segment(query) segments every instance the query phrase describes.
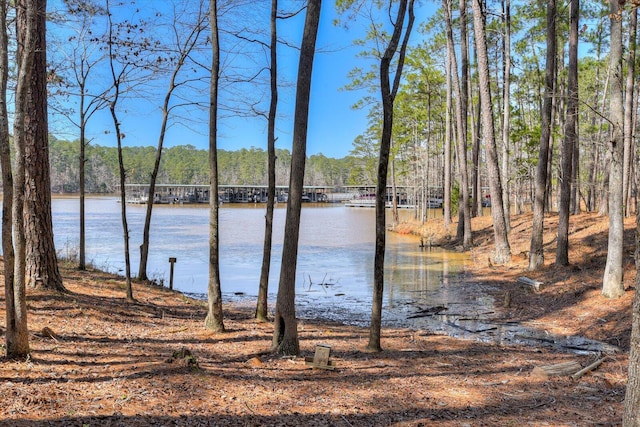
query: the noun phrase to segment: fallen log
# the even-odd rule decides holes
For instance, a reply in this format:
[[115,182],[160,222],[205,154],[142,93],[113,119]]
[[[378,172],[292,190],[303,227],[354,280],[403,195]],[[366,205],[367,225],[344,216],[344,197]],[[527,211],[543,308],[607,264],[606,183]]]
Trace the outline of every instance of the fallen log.
[[531,279],[527,277],[522,276],[517,279],[517,283],[523,284],[529,286],[531,286],[536,292],[540,290],[543,285],[543,282],[538,281]]
[[604,357],[597,360],[596,361],[577,372],[572,375],[572,379],[576,380],[583,376],[585,374],[596,369],[606,358],[607,357]]
[[576,361],[570,361],[551,365],[547,365],[534,368],[534,373],[540,373],[547,376],[561,376],[570,375],[574,374],[581,369],[580,363]]

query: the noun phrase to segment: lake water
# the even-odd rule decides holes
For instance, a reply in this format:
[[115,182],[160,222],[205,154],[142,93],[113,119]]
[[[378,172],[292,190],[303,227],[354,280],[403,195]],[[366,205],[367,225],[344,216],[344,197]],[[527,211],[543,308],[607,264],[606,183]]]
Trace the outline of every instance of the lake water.
[[[465,267],[470,261],[467,255],[438,249],[420,249],[417,237],[387,233],[383,311],[383,326],[405,327],[464,338],[508,344],[512,343],[550,346],[562,351],[583,352],[616,352],[614,346],[578,337],[552,337],[546,332],[528,328],[516,323],[494,318],[494,298],[490,295],[491,285],[476,283],[469,274],[464,274]],[[373,277],[373,264],[375,233],[374,210],[370,208],[350,208],[337,204],[304,204],[302,211],[296,290],[296,315],[302,319],[333,320],[361,326],[369,326]],[[174,289],[205,300],[208,280],[208,206],[180,206],[156,205],[153,212],[148,276],[168,285],[170,268],[169,257],[177,258],[174,271]],[[265,206],[260,204],[222,205],[220,212],[220,263],[223,301],[255,308],[262,258]],[[122,274],[124,270],[123,242],[120,207],[115,196],[86,199],[86,261],[101,269]],[[55,241],[59,256],[70,258],[78,253],[79,203],[78,198],[53,198],[52,205]],[[282,248],[285,210],[283,205],[276,209],[274,221],[274,238],[269,297],[272,310],[277,290]],[[127,205],[133,276],[137,273],[145,207],[140,205]],[[401,215],[410,216],[412,211],[400,210]]]
[[[316,317],[340,319],[346,316],[368,321],[372,292],[374,243],[375,239],[374,208],[350,208],[337,204],[308,204],[303,206],[302,213],[296,286],[298,307],[300,311],[312,310]],[[208,240],[209,206],[183,206],[155,205],[153,212],[147,276],[169,284],[169,257],[178,258],[174,268],[174,288],[188,294],[205,295],[207,290],[208,270]],[[442,303],[442,295],[464,268],[468,258],[464,255],[436,250],[420,250],[417,237],[387,233],[384,305],[399,312],[387,316],[389,321],[399,321],[418,304],[432,305]],[[263,247],[265,206],[252,204],[228,205],[220,208],[220,255],[221,285],[224,297],[249,304],[255,301],[259,281]],[[86,198],[86,261],[101,269],[124,274],[123,243],[120,206],[115,197]],[[73,257],[79,246],[79,202],[77,198],[54,198],[52,202],[55,244],[60,257]],[[282,205],[275,210],[272,262],[270,280],[270,300],[276,297],[281,259],[285,211]],[[145,211],[145,206],[128,204],[132,274],[137,274]],[[407,209],[400,214],[412,215]]]

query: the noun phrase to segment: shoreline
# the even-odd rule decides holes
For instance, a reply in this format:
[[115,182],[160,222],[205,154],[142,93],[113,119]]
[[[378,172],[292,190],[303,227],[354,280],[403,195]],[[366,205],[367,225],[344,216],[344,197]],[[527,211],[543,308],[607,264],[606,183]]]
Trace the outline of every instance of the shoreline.
[[[568,354],[538,345],[510,345],[455,339],[422,330],[383,328],[382,353],[370,353],[366,350],[368,331],[364,328],[306,319],[298,322],[301,357],[283,357],[269,352],[274,328],[271,323],[257,323],[250,310],[223,304],[227,333],[213,333],[203,328],[206,304],[158,287],[134,283],[135,303],[126,303],[122,278],[96,271],[80,272],[62,264],[61,268],[68,294],[29,290],[29,323],[32,354],[27,361],[0,360],[0,393],[7,397],[0,402],[0,426],[41,426],[256,425],[267,426],[300,425],[489,426],[522,424],[567,426],[596,424],[619,426],[626,383],[632,290],[619,300],[604,301],[599,292],[606,247],[606,218],[586,213],[572,219],[570,268],[554,268],[550,255],[543,269],[530,277],[545,283],[538,293],[517,284],[527,260],[516,252],[527,245],[528,216],[514,218],[511,244],[514,255],[511,263],[500,267],[489,263],[492,233],[490,219],[474,221],[473,269],[468,286],[480,283],[493,287],[496,300],[502,302],[494,314],[504,322],[516,321],[562,335],[582,335],[619,345],[624,351],[611,354],[596,369],[575,380],[568,375],[548,373],[549,367],[570,365],[585,367],[594,363],[592,354]],[[318,344],[329,345],[336,370],[311,369],[305,362]],[[633,218],[626,221],[625,254],[633,246]],[[553,254],[553,215],[545,229],[548,255]],[[633,283],[632,264],[626,263],[626,283]],[[5,318],[2,302],[0,317]]]

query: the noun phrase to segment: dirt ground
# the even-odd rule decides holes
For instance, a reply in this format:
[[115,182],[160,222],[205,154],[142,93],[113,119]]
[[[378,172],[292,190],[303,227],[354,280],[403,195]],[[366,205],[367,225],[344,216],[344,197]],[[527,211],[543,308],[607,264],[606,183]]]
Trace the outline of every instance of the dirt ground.
[[[309,321],[299,322],[301,357],[282,357],[268,352],[272,335],[272,324],[255,322],[249,309],[224,305],[226,333],[211,333],[204,329],[205,304],[158,287],[134,284],[135,304],[125,302],[123,279],[96,271],[79,272],[62,264],[66,295],[30,290],[28,306],[32,355],[25,361],[0,360],[0,425],[15,426],[523,426],[614,426],[620,424],[626,381],[634,278],[633,251],[633,217],[626,222],[626,296],[611,302],[599,295],[606,255],[608,219],[591,213],[571,217],[570,267],[554,267],[557,215],[545,220],[545,266],[539,273],[526,272],[532,214],[513,217],[510,241],[514,260],[505,267],[491,263],[492,233],[490,216],[474,219],[473,264],[465,274],[475,286],[491,285],[497,301],[504,301],[495,316],[504,321],[516,321],[555,334],[584,336],[622,347],[622,352],[601,355],[559,352],[538,346],[519,346],[453,339],[424,330],[384,329],[382,353],[366,353],[368,329]],[[603,355],[603,363],[577,380],[568,375],[549,375],[542,367],[572,362],[584,367]],[[335,370],[312,369],[303,358],[313,356],[316,344],[329,344]],[[454,246],[446,231],[439,220],[428,224],[420,232],[430,242]],[[544,283],[540,292],[516,283],[521,275]],[[415,232],[415,226],[401,226],[396,232]],[[4,298],[0,302],[0,316],[4,320]]]

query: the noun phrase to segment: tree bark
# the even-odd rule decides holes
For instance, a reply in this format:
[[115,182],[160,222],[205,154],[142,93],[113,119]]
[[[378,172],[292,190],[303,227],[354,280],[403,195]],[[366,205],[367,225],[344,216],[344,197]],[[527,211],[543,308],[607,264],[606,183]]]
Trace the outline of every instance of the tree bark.
[[[632,325],[629,360],[628,371],[628,378],[624,402],[623,427],[638,427],[640,424],[640,413],[638,409],[640,406],[640,293],[638,290],[640,287],[640,281],[636,279],[636,291],[634,297],[632,312]],[[636,252],[640,247],[640,223],[637,215],[636,226]],[[640,268],[638,259],[636,257],[636,267]],[[636,177],[636,185],[640,184],[640,180]],[[636,209],[640,209],[640,205],[636,202]]]
[[[454,93],[456,96],[456,122],[457,134],[456,151],[457,155],[460,186],[459,214],[458,233],[458,238],[462,237],[462,243],[464,248],[470,248],[472,244],[471,223],[471,212],[469,204],[469,192],[467,152],[467,90],[466,67],[468,67],[468,60],[466,60],[462,73],[462,84],[458,77],[457,66],[457,62],[453,40],[453,33],[451,13],[451,0],[443,0],[443,6],[445,13],[445,20],[447,35],[447,50],[451,63],[451,74]],[[465,34],[464,39],[466,38],[466,13],[465,11],[461,23],[461,32]],[[460,6],[466,11],[466,5],[466,1],[462,0]]]
[[569,64],[568,72],[567,103],[564,141],[562,153],[562,163],[560,184],[561,188],[558,229],[558,240],[556,254],[556,265],[564,266],[569,265],[568,253],[569,249],[569,219],[571,203],[571,195],[573,171],[573,163],[574,147],[578,144],[577,135],[578,103],[578,54],[579,0],[572,0],[570,8]]
[[472,0],[476,48],[478,63],[478,72],[480,84],[480,95],[483,130],[483,135],[487,157],[487,165],[492,202],[492,213],[495,245],[494,254],[494,262],[498,264],[510,262],[511,254],[507,233],[507,228],[503,206],[502,195],[502,187],[495,138],[492,102],[491,98],[487,49],[482,6],[481,0]]
[[109,0],[106,3],[108,21],[109,27],[108,31],[110,67],[114,93],[109,105],[109,109],[114,127],[117,145],[119,174],[121,214],[121,222],[123,229],[123,234],[125,266],[126,297],[128,301],[134,301],[131,277],[130,248],[129,243],[129,231],[126,210],[126,190],[125,186],[126,178],[126,172],[124,166],[122,143],[122,134],[120,128],[120,123],[116,110],[119,99],[123,77],[126,73],[126,66],[118,73],[116,73],[115,66],[115,52],[113,51],[114,43],[112,43],[114,36],[113,30],[115,26],[112,21],[112,16],[109,9]]
[[472,158],[471,184],[473,189],[473,202],[471,208],[471,216],[475,217],[483,215],[482,196],[481,182],[482,183],[480,170],[481,168],[480,151],[481,139],[480,135],[481,131],[481,114],[480,101],[478,100],[477,108],[474,111],[473,103],[470,104],[471,108],[471,128],[472,150],[471,154]]
[[[12,214],[8,217],[13,219],[13,238],[15,250],[13,281],[6,289],[7,297],[7,315],[6,350],[8,358],[18,358],[27,356],[30,352],[28,334],[26,296],[26,242],[24,228],[25,155],[25,142],[26,136],[25,123],[28,112],[28,93],[31,85],[37,35],[35,33],[37,14],[36,4],[34,0],[21,0],[16,3],[16,22],[18,74],[15,99],[14,135],[15,155],[15,169],[12,208]],[[3,245],[7,244],[5,232],[3,229]],[[3,174],[10,170],[3,163]],[[7,205],[3,201],[3,207]]]
[[443,218],[444,226],[447,227],[452,223],[451,212],[451,184],[452,172],[451,161],[452,157],[451,144],[452,128],[451,124],[452,106],[452,82],[451,75],[453,71],[451,63],[451,52],[447,48],[446,67],[446,71],[445,75],[446,83],[446,101],[445,124],[444,159],[444,177],[443,212]]
[[637,27],[637,8],[635,7],[630,11],[629,34],[629,44],[627,64],[627,69],[624,105],[624,140],[623,163],[623,196],[624,216],[630,215],[631,186],[631,182],[633,151],[632,149],[634,137],[634,107],[635,70]]
[[209,18],[211,30],[212,59],[210,89],[209,124],[209,157],[210,179],[210,191],[209,260],[208,295],[208,311],[205,321],[205,327],[215,332],[221,332],[225,331],[223,319],[222,298],[219,261],[219,216],[218,181],[217,134],[218,99],[220,69],[220,55],[217,0],[210,0]]
[[[375,206],[376,232],[374,263],[374,279],[372,305],[371,320],[367,350],[377,352],[382,350],[381,341],[382,305],[384,286],[384,264],[386,237],[386,197],[387,177],[393,126],[393,106],[403,68],[408,38],[411,32],[415,17],[413,11],[414,0],[400,0],[392,34],[380,62],[380,84],[383,112],[383,123],[379,156]],[[394,81],[391,82],[390,66],[396,52],[400,54],[396,65]],[[408,15],[408,22],[400,48],[398,49],[407,13]]]
[[312,78],[312,73],[321,7],[321,0],[309,0],[306,15],[301,46],[297,79],[293,135],[293,143],[291,165],[291,175],[289,187],[289,196],[287,204],[283,249],[279,285],[275,311],[272,350],[278,353],[288,355],[299,355],[299,344],[295,311],[295,285],[302,196],[303,191],[308,119]]
[[463,234],[462,239],[463,247],[467,249],[471,247],[473,243],[472,239],[471,220],[472,215],[468,200],[471,200],[469,180],[469,171],[467,143],[468,143],[468,117],[470,93],[469,76],[470,76],[469,55],[468,17],[467,10],[467,0],[459,0],[460,17],[461,63],[459,90],[460,119],[462,120],[459,127],[460,132],[458,140],[458,147],[461,165],[461,191],[463,202],[460,206],[463,217]]
[[35,51],[29,89],[27,93],[26,107],[28,112],[24,117],[25,143],[25,207],[24,214],[26,241],[26,276],[28,286],[63,291],[65,289],[59,272],[53,234],[53,226],[51,208],[50,173],[47,104],[46,21],[46,0],[38,0],[33,4],[36,8],[35,35]]
[[0,0],[0,165],[2,172],[2,189],[3,193],[2,204],[2,246],[4,266],[4,282],[6,317],[6,324],[5,345],[7,349],[16,348],[14,344],[16,331],[16,317],[14,287],[14,253],[12,233],[13,179],[10,150],[10,142],[7,100],[7,91],[9,71],[7,21],[7,0]]
[[[637,410],[640,406],[640,291],[640,275],[636,275],[635,280],[635,290],[632,312],[632,326],[630,344],[628,371],[628,378],[624,403],[623,427],[636,427],[640,426],[640,411]],[[640,198],[636,197],[635,202],[636,217],[635,240],[635,260],[636,270],[640,272],[640,214]],[[634,172],[635,184],[636,188],[640,188],[640,168],[636,168]],[[636,143],[635,150],[636,157],[640,157],[640,147]]]
[[272,0],[271,5],[270,27],[271,31],[270,48],[270,93],[271,97],[268,115],[267,143],[268,159],[268,179],[267,202],[265,218],[265,234],[263,252],[263,257],[255,318],[261,321],[267,321],[268,299],[268,291],[272,244],[272,238],[275,197],[276,176],[275,171],[276,164],[275,143],[275,126],[278,100],[277,71],[277,16],[278,0]]
[[609,171],[609,226],[607,260],[604,273],[602,294],[608,298],[619,298],[624,294],[623,273],[623,234],[624,230],[623,217],[623,179],[624,113],[623,97],[622,52],[622,9],[619,0],[610,0],[610,6],[611,44],[609,60],[609,65],[611,82],[610,89],[610,120],[612,131],[609,147],[611,155],[611,163]]
[[542,266],[544,262],[543,233],[544,225],[544,218],[548,173],[549,150],[551,135],[551,127],[553,94],[555,82],[556,54],[557,47],[556,32],[556,0],[547,0],[546,16],[547,36],[547,47],[545,73],[545,89],[541,117],[541,124],[540,147],[535,179],[535,192],[533,206],[532,236],[530,246],[528,270],[536,270]]
[[510,230],[510,212],[511,208],[510,199],[510,133],[511,109],[511,99],[510,95],[511,83],[511,29],[510,6],[510,0],[505,0],[503,5],[504,21],[503,57],[503,124],[502,135],[503,139],[502,150],[502,168],[503,198],[505,219],[507,230]]
[[[178,87],[177,79],[186,61],[198,42],[200,34],[203,30],[203,20],[202,9],[199,9],[197,19],[190,28],[190,32],[183,37],[177,36],[175,49],[176,59],[175,66],[171,74],[162,107],[161,106],[162,117],[156,152],[155,160],[149,183],[149,195],[146,206],[145,220],[143,228],[143,239],[140,249],[140,260],[138,272],[138,279],[144,281],[148,280],[147,270],[150,242],[150,230],[155,190],[161,162],[164,142],[171,109],[171,102],[174,91]],[[174,20],[174,31],[176,35],[181,34],[181,28],[178,28],[178,23]]]
[[85,107],[84,104],[85,100],[84,93],[84,87],[80,85],[80,103],[79,112],[80,118],[79,122],[80,136],[79,163],[79,188],[80,192],[79,197],[79,258],[78,269],[82,271],[86,269],[86,237],[85,192],[85,176],[86,154],[86,136],[85,132],[86,128]]

